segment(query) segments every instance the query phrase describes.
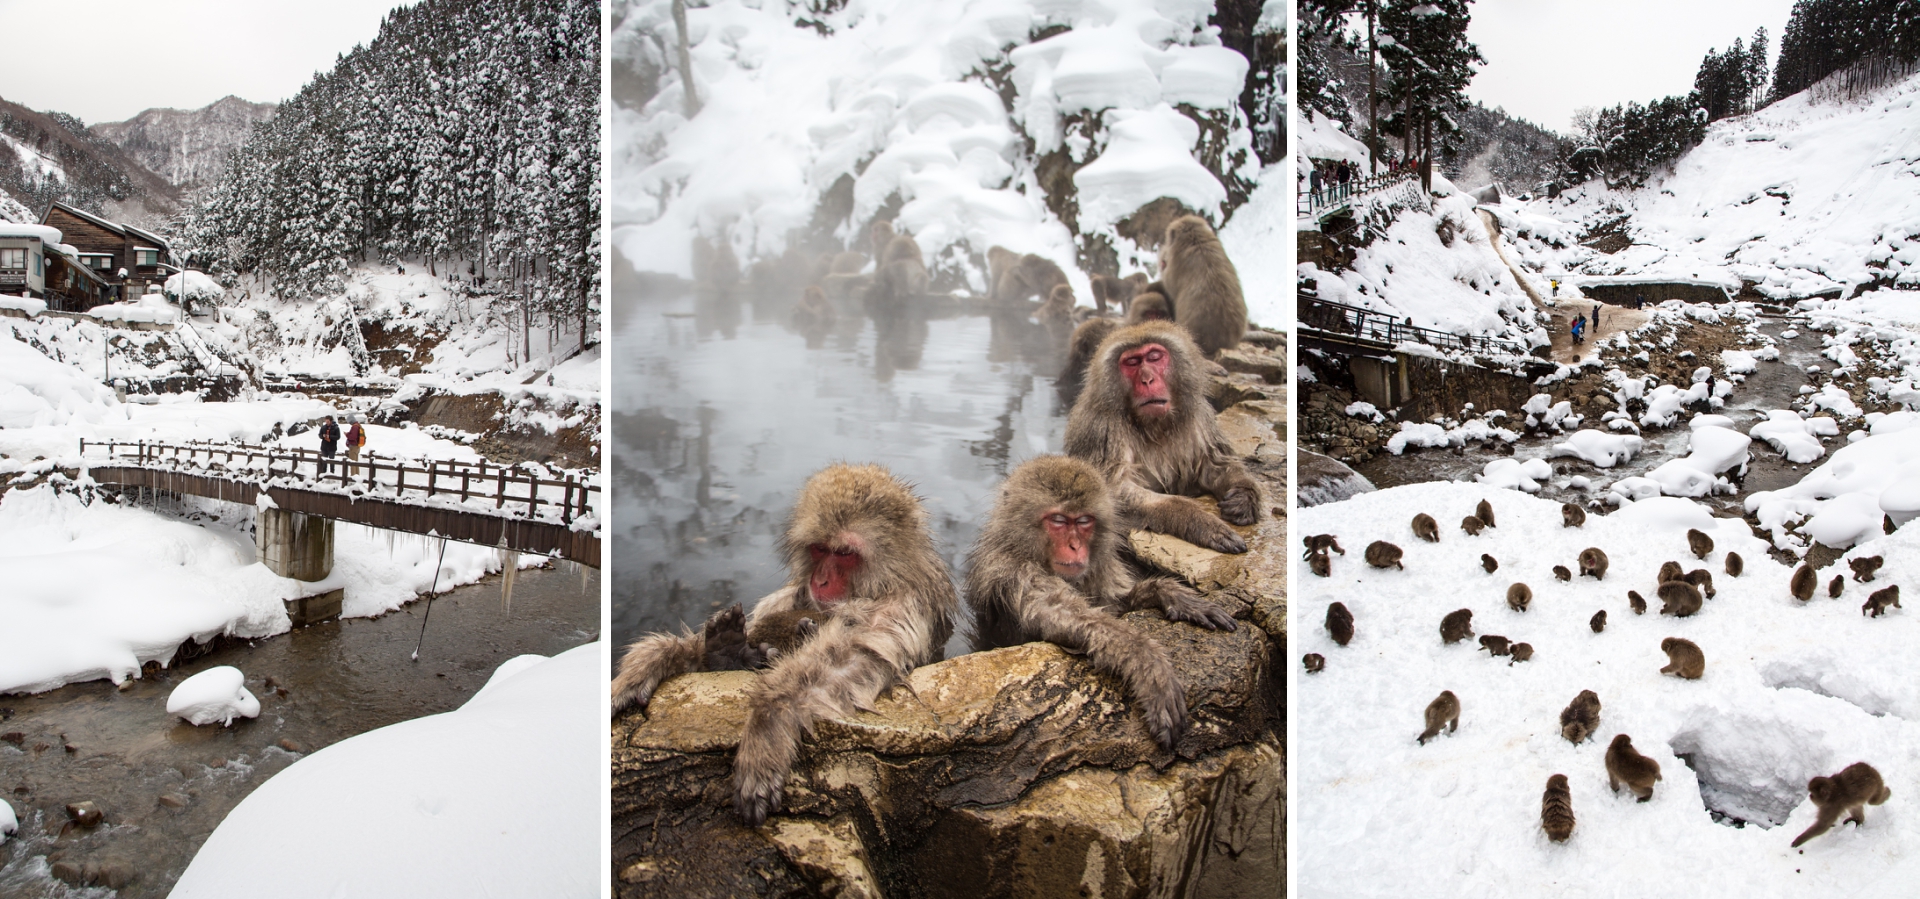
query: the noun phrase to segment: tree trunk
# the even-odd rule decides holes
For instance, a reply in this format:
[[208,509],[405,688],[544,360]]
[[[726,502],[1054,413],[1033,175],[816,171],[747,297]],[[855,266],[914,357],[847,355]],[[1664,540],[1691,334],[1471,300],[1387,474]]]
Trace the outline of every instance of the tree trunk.
[[673,0],[671,12],[676,26],[678,62],[685,92],[685,111],[688,119],[697,115],[701,107],[695,89],[690,67],[690,56],[687,33],[686,5],[685,0]]

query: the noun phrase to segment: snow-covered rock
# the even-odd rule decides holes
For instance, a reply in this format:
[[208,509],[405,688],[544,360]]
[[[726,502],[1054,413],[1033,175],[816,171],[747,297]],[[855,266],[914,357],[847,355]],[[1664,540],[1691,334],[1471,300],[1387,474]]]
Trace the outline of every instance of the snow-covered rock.
[[167,712],[182,718],[196,726],[217,722],[224,726],[229,725],[235,717],[258,717],[260,710],[260,702],[244,685],[244,674],[233,666],[217,666],[190,676],[174,688],[167,701]]

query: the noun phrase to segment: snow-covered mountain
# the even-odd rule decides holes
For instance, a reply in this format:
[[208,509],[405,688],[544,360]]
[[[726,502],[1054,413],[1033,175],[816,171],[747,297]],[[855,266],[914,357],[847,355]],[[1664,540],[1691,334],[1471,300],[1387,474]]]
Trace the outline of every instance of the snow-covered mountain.
[[116,145],[141,164],[186,192],[212,183],[226,171],[228,155],[245,141],[253,125],[272,116],[277,107],[272,103],[255,103],[230,95],[196,110],[148,109],[123,122],[103,123],[90,126],[88,132]]
[[65,201],[100,213],[110,219],[153,227],[179,207],[179,192],[173,184],[152,172],[119,147],[89,132],[80,120],[60,112],[39,112],[0,98],[0,217],[12,221],[38,221],[38,216],[53,200]]

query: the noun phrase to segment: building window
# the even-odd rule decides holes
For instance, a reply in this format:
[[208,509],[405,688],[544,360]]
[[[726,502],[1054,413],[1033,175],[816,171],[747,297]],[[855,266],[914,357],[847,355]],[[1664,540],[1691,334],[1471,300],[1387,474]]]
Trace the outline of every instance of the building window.
[[136,266],[157,266],[159,263],[159,251],[155,249],[141,248],[136,249]]
[[84,265],[97,271],[106,271],[112,267],[112,256],[107,254],[82,254],[81,258]]
[[27,261],[25,248],[0,248],[0,269],[25,271]]

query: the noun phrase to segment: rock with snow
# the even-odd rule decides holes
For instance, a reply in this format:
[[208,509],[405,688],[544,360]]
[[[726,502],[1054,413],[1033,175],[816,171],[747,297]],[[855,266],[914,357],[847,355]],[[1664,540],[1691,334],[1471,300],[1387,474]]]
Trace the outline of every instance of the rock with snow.
[[217,722],[224,726],[229,725],[235,717],[258,717],[261,703],[244,687],[244,674],[234,666],[217,666],[198,673],[181,682],[170,695],[167,704],[168,713],[180,717],[197,726]]
[[1630,435],[1612,435],[1596,429],[1584,429],[1573,432],[1564,442],[1552,446],[1551,455],[1576,457],[1582,459],[1599,468],[1609,468],[1619,463],[1631,460],[1642,449],[1644,442],[1641,437]]
[[1511,458],[1501,458],[1488,462],[1476,479],[1480,483],[1489,487],[1519,490],[1528,493],[1539,492],[1543,483],[1553,476],[1552,465],[1543,459],[1518,460]]

